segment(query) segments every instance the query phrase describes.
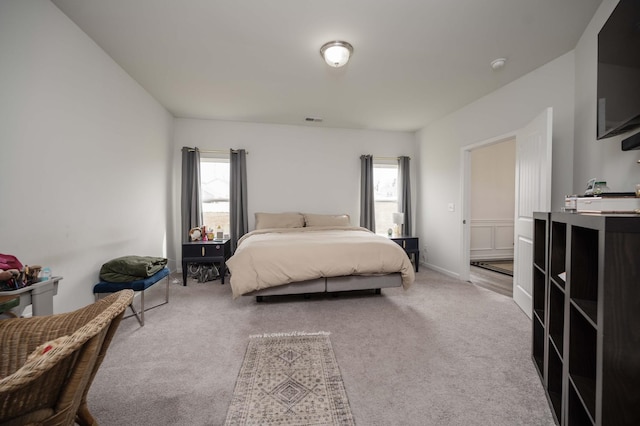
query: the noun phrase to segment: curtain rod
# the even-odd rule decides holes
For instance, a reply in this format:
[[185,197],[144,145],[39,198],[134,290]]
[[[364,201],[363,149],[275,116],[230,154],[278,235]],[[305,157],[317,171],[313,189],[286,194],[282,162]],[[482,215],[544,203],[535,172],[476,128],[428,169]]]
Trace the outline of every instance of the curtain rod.
[[[380,157],[374,156],[373,159],[376,160],[397,160],[402,156],[394,157]],[[411,159],[411,157],[407,157],[410,159]]]
[[[231,151],[229,150],[205,150],[199,149],[199,152],[204,153],[224,154],[227,154]],[[195,149],[193,148],[189,148],[188,151],[191,152],[195,152]],[[245,152],[248,156],[249,152],[250,151],[246,151]]]
[[[202,153],[217,153],[215,154],[224,153],[229,153],[229,150],[204,150],[200,149],[199,151]],[[402,156],[394,157],[382,157],[374,156],[373,158],[377,160],[396,160],[400,158]],[[195,150],[196,149],[190,148],[189,149],[190,152],[194,152]],[[246,151],[247,156],[248,155],[250,151]],[[407,158],[411,159],[411,156]]]

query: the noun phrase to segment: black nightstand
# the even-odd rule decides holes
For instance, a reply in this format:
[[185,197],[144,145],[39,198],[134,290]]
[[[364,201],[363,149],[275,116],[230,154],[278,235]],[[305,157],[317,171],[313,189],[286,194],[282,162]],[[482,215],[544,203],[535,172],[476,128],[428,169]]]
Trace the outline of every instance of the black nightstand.
[[403,248],[408,255],[413,255],[413,260],[415,267],[415,271],[418,272],[419,266],[419,241],[418,237],[406,236],[392,236],[388,237],[395,242]]
[[187,268],[189,263],[207,263],[220,264],[220,269],[221,283],[224,284],[226,269],[226,261],[230,256],[231,251],[230,244],[230,239],[216,241],[200,241],[183,243],[182,248],[182,261],[183,285],[187,286]]

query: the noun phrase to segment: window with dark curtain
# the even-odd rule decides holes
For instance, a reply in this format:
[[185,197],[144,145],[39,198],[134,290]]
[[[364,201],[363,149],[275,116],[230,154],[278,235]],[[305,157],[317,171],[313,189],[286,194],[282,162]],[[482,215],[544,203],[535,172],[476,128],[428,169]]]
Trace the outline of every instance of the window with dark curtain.
[[410,173],[410,157],[402,156],[398,158],[399,191],[398,198],[398,206],[399,212],[403,212],[404,216],[404,222],[403,229],[404,235],[411,236],[413,231],[411,217],[411,196]]
[[192,228],[202,226],[202,216],[200,174],[200,152],[198,148],[182,147],[181,194],[181,223],[182,241],[186,243],[189,239],[189,230]]
[[364,227],[374,232],[375,232],[375,209],[374,190],[373,167],[373,155],[363,155],[360,157],[361,161],[361,192],[360,196],[361,200],[360,207],[360,226]]
[[238,239],[248,232],[248,217],[247,194],[247,183],[246,152],[244,149],[234,150],[230,150],[230,227],[231,249],[233,254],[237,246]]

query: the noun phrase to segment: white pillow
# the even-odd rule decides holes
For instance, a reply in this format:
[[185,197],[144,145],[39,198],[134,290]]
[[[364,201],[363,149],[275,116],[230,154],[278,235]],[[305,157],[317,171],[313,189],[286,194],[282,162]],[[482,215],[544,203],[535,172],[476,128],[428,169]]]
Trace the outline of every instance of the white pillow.
[[350,222],[350,218],[348,214],[337,215],[315,214],[304,214],[305,226],[309,227],[318,226],[351,226]]
[[260,212],[255,214],[255,218],[256,222],[255,226],[255,230],[271,228],[295,228],[304,227],[304,216],[300,213],[266,213]]

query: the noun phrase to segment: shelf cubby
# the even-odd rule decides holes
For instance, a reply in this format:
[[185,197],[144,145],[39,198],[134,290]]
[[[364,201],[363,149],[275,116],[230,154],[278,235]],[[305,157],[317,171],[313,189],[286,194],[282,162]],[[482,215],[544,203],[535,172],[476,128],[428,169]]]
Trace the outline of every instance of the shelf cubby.
[[569,376],[591,417],[595,417],[595,398],[596,376],[597,344],[597,331],[584,315],[575,308],[576,307],[571,305],[569,319]]
[[565,223],[557,222],[551,222],[551,233],[550,266],[550,276],[559,286],[564,287],[566,279],[561,279],[561,274],[566,273],[566,230],[567,226]]
[[583,311],[597,324],[598,277],[599,241],[598,237],[599,233],[597,229],[590,229],[578,226],[572,226],[571,233],[571,248],[570,275],[571,279],[570,296]]
[[560,357],[563,357],[564,324],[564,309],[565,295],[562,289],[555,285],[549,285],[549,313],[548,330],[551,341],[557,350]]
[[546,282],[546,278],[544,272],[534,267],[533,274],[533,307],[534,313],[543,324],[545,320],[546,290],[545,292]]
[[571,299],[571,305],[575,307],[579,311],[591,322],[594,327],[597,327],[597,301],[586,300],[582,299]]
[[534,218],[534,265],[539,267],[542,271],[546,270],[547,252],[547,232],[548,234],[547,226],[548,222],[547,218]]
[[535,317],[533,321],[533,340],[532,355],[535,362],[536,367],[540,376],[543,377],[544,373],[544,338],[545,340],[544,331],[545,331],[543,322],[539,318]]
[[563,370],[563,363],[556,351],[551,351],[550,349],[548,357],[548,367],[547,388],[547,392],[553,413],[557,421],[561,420],[562,406]]
[[567,408],[568,414],[568,425],[573,426],[589,426],[595,424],[594,420],[590,416],[584,406],[583,402],[575,389],[573,382],[571,382],[568,391],[569,392]]

